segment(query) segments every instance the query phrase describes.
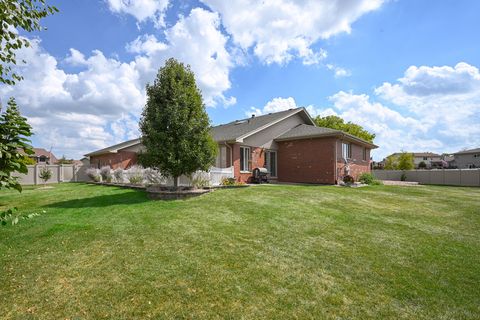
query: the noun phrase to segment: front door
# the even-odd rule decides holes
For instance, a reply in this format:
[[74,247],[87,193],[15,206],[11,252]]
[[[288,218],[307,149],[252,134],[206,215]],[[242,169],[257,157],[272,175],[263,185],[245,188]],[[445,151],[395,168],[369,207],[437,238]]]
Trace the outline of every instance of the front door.
[[265,157],[265,166],[267,169],[269,173],[269,176],[273,178],[277,177],[277,152],[275,151],[267,151]]

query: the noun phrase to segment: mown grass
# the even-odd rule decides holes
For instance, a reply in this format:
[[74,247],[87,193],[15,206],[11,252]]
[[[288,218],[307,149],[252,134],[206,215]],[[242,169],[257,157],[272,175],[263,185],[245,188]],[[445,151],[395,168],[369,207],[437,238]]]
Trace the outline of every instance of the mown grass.
[[0,227],[0,319],[136,319],[145,318],[246,319],[261,318],[284,319],[479,319],[480,313],[480,189],[452,187],[398,187],[378,186],[355,189],[319,186],[267,186],[222,190],[185,201],[149,201],[143,192],[83,184],[60,184],[51,189],[26,188],[23,193],[0,192],[0,207],[17,206],[22,213],[47,211],[39,217],[22,221],[16,226]]

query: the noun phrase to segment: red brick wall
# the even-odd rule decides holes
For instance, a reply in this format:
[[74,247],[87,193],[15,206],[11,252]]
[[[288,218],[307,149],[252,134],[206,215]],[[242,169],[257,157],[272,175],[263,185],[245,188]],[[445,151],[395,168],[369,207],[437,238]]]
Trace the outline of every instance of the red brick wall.
[[303,139],[299,140],[278,142],[279,147],[277,156],[278,176],[278,181],[283,182],[309,183],[326,184],[335,184],[335,138],[314,138],[312,139]]
[[126,169],[133,165],[137,164],[137,155],[135,152],[125,151],[119,151],[121,152],[108,154],[93,156],[90,157],[90,162],[91,166],[96,167],[109,166],[113,169],[121,168]]
[[[234,175],[238,182],[249,182],[252,176],[252,172],[246,173],[240,173],[240,149],[241,145],[235,143],[232,147],[233,153],[233,157]],[[250,147],[251,153],[251,169],[259,167],[263,167],[265,163],[265,151],[263,148],[255,147]]]
[[[363,146],[357,145],[351,142],[351,159],[349,159],[350,173],[356,181],[360,175],[365,172],[370,172],[370,152],[371,150],[367,148],[366,160],[363,160]],[[337,164],[338,175],[338,179],[342,179],[344,175],[344,170],[345,164],[342,160],[342,141],[338,140],[337,144],[338,166]]]

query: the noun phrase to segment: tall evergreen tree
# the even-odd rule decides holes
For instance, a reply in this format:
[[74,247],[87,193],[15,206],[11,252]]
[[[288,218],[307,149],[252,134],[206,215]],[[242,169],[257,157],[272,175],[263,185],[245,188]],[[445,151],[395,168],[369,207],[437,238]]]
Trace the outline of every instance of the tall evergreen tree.
[[194,75],[189,67],[171,57],[159,71],[153,85],[147,85],[147,102],[143,110],[140,125],[142,143],[146,149],[139,157],[139,161],[143,166],[157,169],[164,174],[174,178],[175,187],[178,187],[178,178],[182,175],[190,175],[199,170],[208,170],[215,160],[217,150],[217,146],[210,134],[210,122],[203,103],[200,91],[196,84]]

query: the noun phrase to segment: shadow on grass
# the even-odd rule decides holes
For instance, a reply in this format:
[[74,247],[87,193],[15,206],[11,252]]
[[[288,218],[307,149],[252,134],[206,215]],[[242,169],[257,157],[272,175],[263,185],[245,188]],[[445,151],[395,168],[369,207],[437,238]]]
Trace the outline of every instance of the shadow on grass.
[[86,198],[74,199],[52,203],[45,206],[51,208],[77,208],[100,207],[105,207],[117,205],[121,205],[136,204],[142,203],[150,201],[147,197],[145,192],[139,191],[132,192],[119,194],[105,195],[100,195]]

